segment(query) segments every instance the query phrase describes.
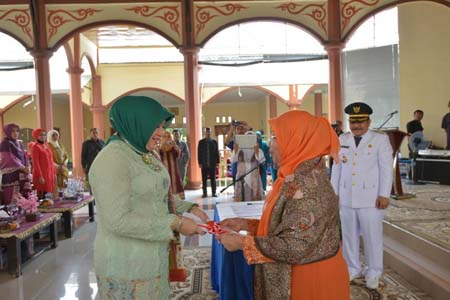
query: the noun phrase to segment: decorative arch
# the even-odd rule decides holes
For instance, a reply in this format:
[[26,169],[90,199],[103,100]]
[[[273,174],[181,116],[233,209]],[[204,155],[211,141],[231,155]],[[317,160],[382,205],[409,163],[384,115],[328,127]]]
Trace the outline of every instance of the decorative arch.
[[16,105],[27,99],[32,97],[32,95],[23,95],[11,102],[2,109],[3,114],[4,113],[6,112]]
[[117,25],[132,25],[144,28],[152,31],[157,33],[165,38],[169,41],[176,47],[180,47],[181,45],[175,41],[172,37],[155,27],[147,24],[135,21],[127,21],[114,19],[114,20],[99,21],[79,26],[72,30],[68,32],[63,36],[55,42],[51,44],[54,44],[49,48],[53,51],[56,51],[62,44],[66,43],[69,39],[73,37],[74,34],[81,33],[89,29],[102,26]]
[[[266,88],[259,86],[245,86],[245,88],[252,88],[260,90],[268,94],[273,96],[279,101],[284,104],[287,104],[287,101],[282,98],[281,96],[274,92]],[[232,86],[234,87],[230,87],[219,92],[211,97],[206,101],[203,104],[202,102],[202,106],[206,105],[212,102],[222,95],[226,93],[231,90],[237,89],[240,87],[236,87]]]
[[22,39],[17,35],[5,29],[0,27],[0,32],[5,34],[11,37],[21,44],[27,51],[30,51],[33,47],[33,45],[28,45],[26,41],[23,39]]
[[69,45],[68,43],[64,43],[63,47],[64,47],[68,62],[69,69],[70,68],[74,66],[73,54],[72,50]]
[[225,29],[239,24],[255,22],[262,21],[270,22],[287,23],[307,32],[318,41],[321,45],[325,45],[327,41],[317,32],[313,29],[309,27],[302,23],[293,21],[288,19],[273,17],[255,17],[253,18],[246,18],[227,23],[219,27],[206,36],[197,46],[203,48],[207,42],[221,31]]
[[324,85],[322,84],[314,84],[306,91],[301,99],[299,99],[302,103],[305,97],[306,96],[312,91],[321,85]]
[[176,95],[166,90],[158,88],[152,87],[141,87],[143,88],[139,88],[131,90],[130,90],[122,94],[114,99],[109,103],[106,106],[107,110],[108,109],[119,99],[126,96],[133,94],[137,92],[144,91],[157,91],[162,93],[167,94],[175,98],[181,102],[179,103],[185,103],[184,99],[183,99]]
[[[348,31],[346,31],[342,38],[345,42],[349,42],[348,41],[355,32],[366,20],[380,12],[389,8],[397,6],[400,4],[405,4],[415,2],[432,2],[443,5],[450,8],[450,1],[446,0],[394,0],[394,1],[381,5],[370,11],[365,14],[361,15],[354,24],[350,27]],[[342,14],[341,17],[342,19]]]
[[81,66],[83,58],[86,58],[89,64],[92,77],[96,76],[96,68],[92,58],[89,53],[85,52],[84,52],[80,55],[80,59],[79,64]]

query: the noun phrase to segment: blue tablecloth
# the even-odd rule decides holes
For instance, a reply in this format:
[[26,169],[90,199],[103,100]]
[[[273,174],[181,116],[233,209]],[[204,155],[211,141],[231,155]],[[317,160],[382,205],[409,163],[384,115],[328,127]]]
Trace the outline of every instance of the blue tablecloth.
[[[211,284],[213,289],[218,292],[220,300],[249,300],[253,299],[253,266],[249,266],[246,262],[242,251],[229,252],[213,238],[212,242],[211,263]],[[214,212],[214,221],[219,222],[219,217],[217,207]]]

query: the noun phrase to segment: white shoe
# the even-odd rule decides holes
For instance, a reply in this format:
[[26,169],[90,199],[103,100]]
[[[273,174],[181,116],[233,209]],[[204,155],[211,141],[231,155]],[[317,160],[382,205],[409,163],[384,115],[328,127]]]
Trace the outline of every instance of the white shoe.
[[379,286],[379,276],[374,276],[376,277],[366,277],[366,287],[370,289],[377,289]]
[[361,277],[361,274],[357,273],[359,274],[350,275],[350,282],[353,281],[353,280],[358,278]]

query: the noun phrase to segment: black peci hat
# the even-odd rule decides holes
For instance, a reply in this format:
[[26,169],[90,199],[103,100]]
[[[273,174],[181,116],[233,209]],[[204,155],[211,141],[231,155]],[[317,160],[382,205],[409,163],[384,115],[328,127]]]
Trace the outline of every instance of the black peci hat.
[[351,104],[350,104],[345,107],[345,113],[349,115],[349,121],[352,122],[363,122],[371,118],[370,117],[370,116],[373,112],[372,108],[368,105],[362,102],[356,102]]

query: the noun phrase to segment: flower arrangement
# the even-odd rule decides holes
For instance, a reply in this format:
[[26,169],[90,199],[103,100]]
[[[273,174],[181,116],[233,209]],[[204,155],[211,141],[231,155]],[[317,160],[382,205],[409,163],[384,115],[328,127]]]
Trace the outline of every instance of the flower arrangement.
[[15,194],[15,198],[18,206],[22,208],[25,212],[25,214],[32,214],[36,212],[39,204],[37,193],[34,191],[30,193],[29,193],[27,198],[23,197],[20,193]]

